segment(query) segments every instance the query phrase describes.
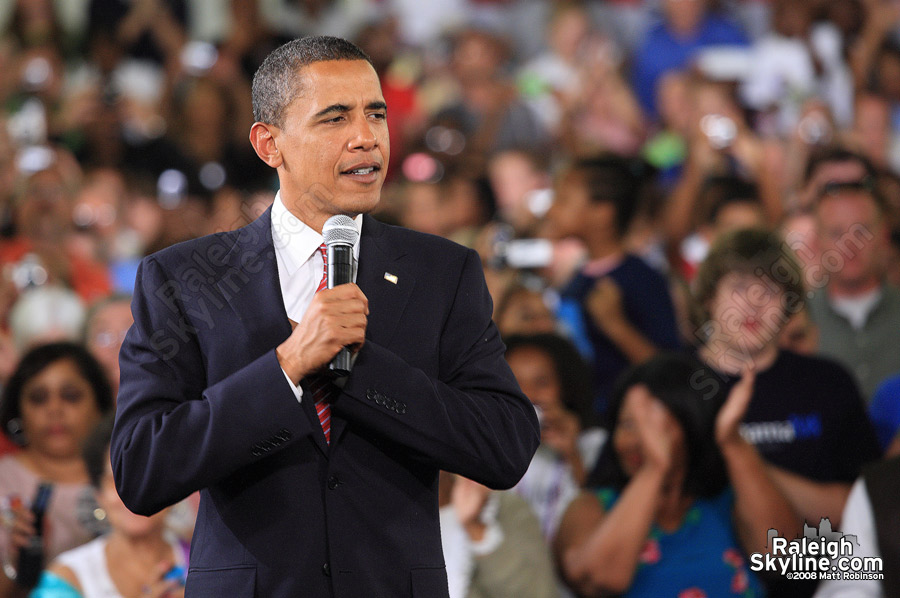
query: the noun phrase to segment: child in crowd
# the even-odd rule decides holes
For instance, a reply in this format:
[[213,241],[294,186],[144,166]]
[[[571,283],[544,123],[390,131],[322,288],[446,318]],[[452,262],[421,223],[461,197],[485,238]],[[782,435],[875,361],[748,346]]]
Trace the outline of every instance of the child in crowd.
[[602,157],[577,161],[565,170],[557,181],[555,202],[546,215],[546,233],[552,238],[576,237],[586,245],[589,260],[563,290],[558,316],[571,334],[578,348],[593,366],[595,390],[595,412],[603,413],[615,378],[631,364],[640,363],[662,349],[675,349],[680,345],[674,309],[665,278],[639,258],[625,252],[623,239],[653,176],[652,169],[643,161],[610,156]]
[[[792,252],[776,233],[760,229],[744,229],[725,234],[712,248],[695,279],[695,298],[706,319],[698,331],[703,340],[696,354],[707,368],[697,372],[692,382],[704,397],[714,397],[721,387],[729,388],[736,384],[742,371],[752,367],[757,373],[754,391],[742,420],[741,433],[768,463],[767,472],[801,517],[814,527],[824,516],[839,530],[841,513],[851,485],[863,465],[880,457],[880,450],[857,385],[845,369],[831,360],[798,354],[779,348],[779,336],[789,319],[803,308],[806,295],[799,266]],[[784,594],[791,596],[809,595],[812,588],[792,588]]]

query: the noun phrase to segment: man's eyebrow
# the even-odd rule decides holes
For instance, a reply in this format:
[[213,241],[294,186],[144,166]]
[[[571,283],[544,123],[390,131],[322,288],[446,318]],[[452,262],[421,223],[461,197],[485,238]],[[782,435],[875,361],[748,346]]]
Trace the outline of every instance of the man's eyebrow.
[[334,104],[325,108],[314,115],[314,118],[320,118],[333,113],[341,113],[348,112],[350,108],[346,105],[342,104]]
[[[350,106],[343,104],[333,104],[316,113],[313,118],[318,119],[332,114],[349,112],[351,108]],[[387,109],[386,103],[382,101],[373,101],[366,105],[366,110],[381,110],[383,111]]]

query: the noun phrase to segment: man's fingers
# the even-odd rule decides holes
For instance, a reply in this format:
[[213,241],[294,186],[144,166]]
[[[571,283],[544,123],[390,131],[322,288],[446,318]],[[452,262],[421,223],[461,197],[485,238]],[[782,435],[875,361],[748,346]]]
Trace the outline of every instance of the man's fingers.
[[352,300],[357,300],[361,303],[363,312],[368,316],[368,300],[366,296],[356,284],[348,283],[329,289],[324,289],[316,294],[316,298],[325,303],[338,302],[348,302]]
[[363,345],[367,328],[368,300],[356,284],[345,284],[331,289],[324,289],[316,293],[311,304],[300,322],[289,320],[293,329],[290,338],[279,346],[279,361],[288,365],[287,371],[292,380],[297,380],[321,367],[334,357],[342,347],[351,348],[355,353]]
[[339,300],[327,299],[315,306],[311,306],[309,311],[310,317],[323,317],[336,316],[340,317],[358,315],[364,317],[368,316],[368,309],[366,303],[358,299],[352,299]]
[[354,313],[329,313],[323,314],[322,318],[326,328],[337,333],[343,329],[348,329],[365,328],[367,324],[367,316],[358,312]]

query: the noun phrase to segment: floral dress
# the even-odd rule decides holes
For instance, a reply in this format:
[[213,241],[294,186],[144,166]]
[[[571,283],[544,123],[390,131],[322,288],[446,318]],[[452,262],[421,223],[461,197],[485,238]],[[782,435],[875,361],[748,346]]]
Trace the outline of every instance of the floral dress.
[[[715,497],[695,500],[676,531],[664,531],[654,524],[640,555],[638,567],[631,586],[625,594],[626,598],[718,598],[723,597],[762,598],[766,595],[762,585],[749,569],[732,524],[734,493],[729,489]],[[597,495],[606,510],[611,509],[620,495],[617,491],[605,488],[597,490]]]

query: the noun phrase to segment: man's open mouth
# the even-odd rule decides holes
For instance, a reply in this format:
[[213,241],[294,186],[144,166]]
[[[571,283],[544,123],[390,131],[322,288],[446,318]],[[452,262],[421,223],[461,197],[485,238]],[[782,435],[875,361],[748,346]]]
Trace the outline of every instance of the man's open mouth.
[[366,175],[380,170],[380,167],[376,165],[371,165],[373,166],[359,167],[343,171],[342,174],[361,175]]

